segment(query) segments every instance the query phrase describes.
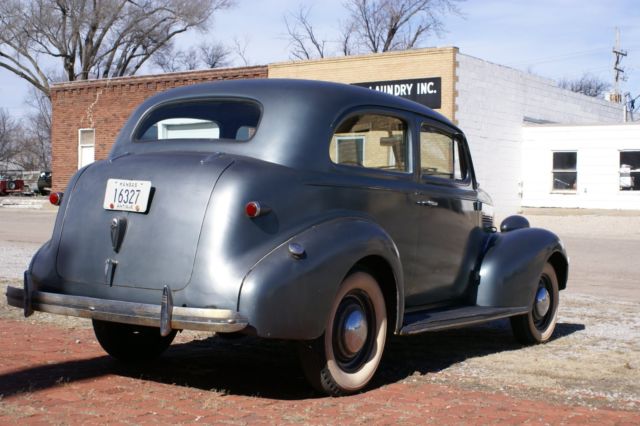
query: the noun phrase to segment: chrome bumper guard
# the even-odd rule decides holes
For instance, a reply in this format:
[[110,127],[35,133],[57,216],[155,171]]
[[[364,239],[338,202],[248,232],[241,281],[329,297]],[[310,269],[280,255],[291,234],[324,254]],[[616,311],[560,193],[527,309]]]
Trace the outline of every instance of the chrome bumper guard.
[[248,321],[236,312],[229,310],[201,308],[173,307],[170,289],[166,287],[163,292],[162,301],[159,305],[100,299],[88,297],[67,295],[30,290],[29,280],[25,279],[25,290],[9,286],[6,293],[7,301],[10,306],[24,309],[25,316],[29,316],[34,310],[49,313],[145,326],[159,327],[162,335],[168,335],[172,329],[179,330],[185,329],[202,331],[223,332],[237,332],[247,327]]

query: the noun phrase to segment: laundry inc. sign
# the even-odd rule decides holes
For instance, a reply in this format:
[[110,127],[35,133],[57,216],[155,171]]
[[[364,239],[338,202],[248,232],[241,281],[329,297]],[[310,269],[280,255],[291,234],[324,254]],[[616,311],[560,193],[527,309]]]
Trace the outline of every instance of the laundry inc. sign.
[[409,99],[434,109],[441,108],[441,77],[430,78],[405,80],[383,81],[374,82],[356,83],[354,85],[368,88],[374,90]]

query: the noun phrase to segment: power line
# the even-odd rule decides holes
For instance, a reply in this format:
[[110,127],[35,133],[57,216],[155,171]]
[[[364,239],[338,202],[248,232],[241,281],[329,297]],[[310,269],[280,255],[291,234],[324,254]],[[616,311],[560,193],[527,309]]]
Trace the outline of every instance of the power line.
[[609,50],[604,47],[603,48],[599,48],[581,51],[540,58],[532,60],[518,62],[509,64],[512,66],[531,65],[536,65],[545,63],[562,61],[582,56],[589,56],[596,53],[603,53]]

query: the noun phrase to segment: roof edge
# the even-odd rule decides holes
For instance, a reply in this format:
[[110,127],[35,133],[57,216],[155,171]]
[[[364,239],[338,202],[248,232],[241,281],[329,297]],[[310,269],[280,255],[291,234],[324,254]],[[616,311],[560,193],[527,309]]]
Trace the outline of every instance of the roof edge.
[[378,58],[384,56],[418,56],[428,54],[440,54],[445,53],[458,52],[459,48],[455,46],[446,46],[442,47],[432,47],[403,50],[369,53],[344,56],[336,56],[313,59],[295,60],[270,63],[268,64],[268,68],[274,68],[295,65],[318,63],[322,62],[323,63],[347,61],[357,59],[362,60]]
[[217,68],[157,74],[138,75],[108,78],[102,79],[78,80],[70,82],[55,83],[51,85],[51,91],[58,91],[73,90],[82,88],[108,86],[123,86],[148,82],[159,83],[180,80],[199,80],[214,77],[221,77],[255,75],[266,77],[268,76],[268,65],[257,65],[256,66],[225,68]]

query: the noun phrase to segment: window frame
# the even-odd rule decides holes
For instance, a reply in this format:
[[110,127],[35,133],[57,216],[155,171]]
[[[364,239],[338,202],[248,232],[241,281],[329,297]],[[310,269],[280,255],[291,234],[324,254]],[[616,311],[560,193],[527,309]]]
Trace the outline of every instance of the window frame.
[[[342,114],[335,119],[331,126],[331,134],[328,141],[327,151],[327,158],[332,169],[336,171],[346,171],[366,175],[374,174],[380,176],[409,178],[413,178],[415,169],[414,163],[413,130],[412,132],[413,121],[412,117],[397,110],[389,109],[382,107],[377,108],[365,107],[350,110]],[[405,170],[394,170],[336,163],[331,158],[331,142],[334,137],[339,138],[336,134],[335,130],[339,128],[342,123],[351,118],[363,115],[378,115],[392,118],[401,121],[404,125],[405,159],[406,165]],[[366,142],[363,145],[363,162],[366,149]],[[347,138],[361,136],[354,132],[353,136],[344,136]]]
[[[357,134],[354,134],[350,136],[336,136],[336,148],[335,152],[336,160],[340,161],[339,160],[339,153],[340,151],[338,146],[340,142],[348,140],[356,140],[362,144],[362,162],[364,163],[366,156],[366,136]],[[347,164],[338,162],[334,164],[349,165]],[[357,166],[360,167],[366,167],[364,166]]]
[[[640,189],[633,189],[633,184],[630,189],[623,189],[621,185],[620,186],[622,160],[622,154],[631,152],[640,154],[640,149],[621,149],[617,152],[619,153],[618,158],[618,192],[623,193],[640,194]],[[640,167],[638,168],[630,170],[630,178],[633,179],[635,178],[640,180]],[[638,176],[633,176],[634,172]]]
[[[96,150],[96,132],[95,128],[79,128],[78,131],[77,159],[77,168],[78,170],[84,167],[82,164],[82,148],[93,147],[94,151],[93,160],[91,163],[84,165],[88,165],[96,161],[95,148]],[[93,133],[93,138],[92,143],[88,144],[89,143],[82,143],[82,136],[83,132],[87,132],[90,131]]]
[[[464,135],[458,131],[441,123],[429,120],[421,119],[417,128],[418,134],[416,152],[417,150],[417,177],[420,182],[425,183],[466,188],[474,186],[473,171],[469,150]],[[464,169],[465,174],[462,179],[456,179],[455,176],[451,178],[447,178],[434,175],[423,174],[422,169],[422,140],[421,135],[425,126],[429,127],[446,136],[450,137],[453,142],[458,145],[458,155],[460,159],[461,173]],[[455,174],[455,163],[454,165],[454,176]]]
[[[193,143],[207,145],[211,145],[212,141],[215,143],[247,143],[253,140],[261,125],[264,117],[264,108],[262,104],[256,100],[251,98],[242,97],[224,96],[220,97],[214,96],[206,96],[201,97],[182,99],[174,99],[154,105],[142,113],[132,126],[129,138],[129,142],[136,144],[146,144],[162,142],[162,143],[188,140]],[[139,138],[142,136],[141,128],[150,117],[160,109],[178,104],[193,103],[206,103],[208,102],[222,103],[222,102],[251,104],[256,107],[259,112],[259,116],[252,135],[247,139],[241,140],[229,138],[207,139],[164,139],[163,140],[155,139],[147,140]],[[208,120],[216,123],[221,131],[220,123],[214,120]],[[243,127],[252,127],[250,126],[240,126]]]
[[[578,150],[551,150],[551,193],[562,194],[578,194]],[[558,189],[554,188],[555,173],[575,173],[576,176],[575,181],[575,189]],[[576,159],[575,169],[555,169],[554,164],[555,154],[561,154],[563,153],[575,153]]]

